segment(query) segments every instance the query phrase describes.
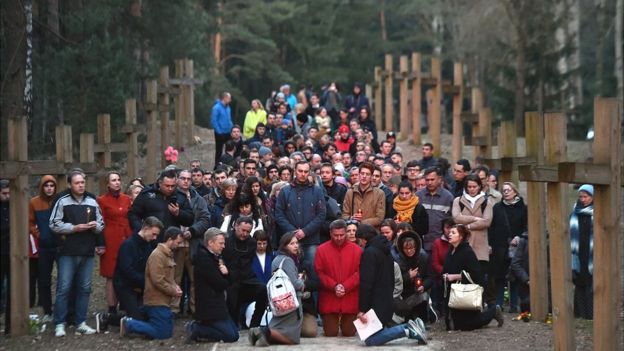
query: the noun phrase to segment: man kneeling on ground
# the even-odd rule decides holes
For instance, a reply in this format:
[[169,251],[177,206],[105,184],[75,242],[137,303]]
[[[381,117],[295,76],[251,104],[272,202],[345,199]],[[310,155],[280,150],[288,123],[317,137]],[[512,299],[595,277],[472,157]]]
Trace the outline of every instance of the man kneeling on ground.
[[175,282],[174,276],[175,264],[173,257],[173,252],[184,239],[179,227],[168,227],[164,233],[163,242],[159,244],[149,256],[145,272],[144,309],[146,321],[142,321],[127,317],[122,318],[120,324],[120,333],[121,337],[131,333],[142,334],[154,339],[166,339],[171,337],[173,333],[173,314],[170,309],[171,305],[178,303],[183,291]]
[[221,258],[221,254],[225,246],[225,234],[219,229],[214,227],[207,230],[204,236],[204,245],[199,245],[193,261],[194,266],[195,286],[197,303],[193,321],[189,322],[186,327],[187,335],[187,342],[203,340],[208,341],[236,342],[239,338],[238,327],[230,316],[225,299],[225,291],[232,284],[228,269]]

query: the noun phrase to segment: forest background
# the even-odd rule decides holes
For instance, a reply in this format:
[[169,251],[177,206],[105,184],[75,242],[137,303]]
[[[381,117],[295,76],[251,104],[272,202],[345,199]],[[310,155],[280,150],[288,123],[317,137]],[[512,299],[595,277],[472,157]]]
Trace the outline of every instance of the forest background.
[[[2,156],[6,155],[6,120],[19,115],[29,116],[30,153],[47,155],[53,153],[54,126],[63,123],[72,125],[75,133],[95,132],[97,113],[111,113],[113,127],[124,122],[124,99],[134,97],[140,100],[145,94],[145,80],[157,78],[159,67],[186,57],[194,61],[196,77],[205,83],[196,89],[195,114],[198,125],[209,127],[210,110],[219,92],[230,91],[233,96],[233,118],[241,124],[252,98],[263,101],[282,84],[289,83],[295,92],[305,87],[316,91],[335,80],[344,96],[348,95],[354,82],[372,83],[374,65],[382,65],[384,53],[399,55],[414,52],[443,57],[443,77],[452,77],[453,61],[465,62],[465,76],[470,84],[482,87],[496,122],[514,118],[520,126],[524,111],[565,111],[570,125],[569,138],[583,138],[591,126],[594,96],[622,96],[622,26],[623,0],[208,0],[12,0],[3,2],[1,10],[0,47]],[[425,73],[429,61],[423,60]],[[450,104],[450,96],[441,103]]]

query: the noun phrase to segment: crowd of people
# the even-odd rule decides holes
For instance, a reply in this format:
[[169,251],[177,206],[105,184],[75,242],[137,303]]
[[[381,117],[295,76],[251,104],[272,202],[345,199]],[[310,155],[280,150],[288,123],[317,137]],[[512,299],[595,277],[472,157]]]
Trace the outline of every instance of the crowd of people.
[[[480,163],[461,159],[451,164],[446,159],[434,157],[434,144],[424,143],[420,160],[405,160],[392,131],[380,141],[368,101],[358,83],[344,102],[334,82],[318,93],[302,91],[295,96],[285,84],[263,104],[253,99],[242,128],[232,122],[229,93],[223,93],[213,106],[211,118],[217,144],[214,170],[205,170],[199,158],[188,165],[171,164],[155,180],[131,179],[123,186],[120,172],[109,172],[106,179],[107,190],[99,196],[86,192],[86,175],[77,168],[67,174],[68,189],[58,189],[55,177],[43,176],[30,206],[30,304],[43,307],[42,323],[54,323],[56,337],[65,336],[67,325],[74,325],[76,333],[91,334],[117,326],[121,335],[140,334],[153,339],[171,338],[175,318],[190,317],[185,327],[187,341],[238,341],[240,329],[247,329],[251,345],[298,344],[301,337],[316,337],[320,325],[325,337],[356,335],[355,320],[368,323],[367,311],[374,310],[384,328],[364,340],[367,345],[380,345],[403,336],[427,344],[427,325],[443,319],[448,330],[474,330],[495,322],[502,327],[505,290],[509,292],[508,312],[529,311],[527,208],[516,185],[507,181],[499,188],[496,172]],[[579,189],[579,200],[571,216],[572,258],[576,313],[591,320],[593,188],[586,184]],[[284,271],[296,291],[300,306],[290,314],[272,316],[268,311],[267,283],[278,268]],[[451,282],[470,282],[484,286],[483,309],[469,311],[447,307]],[[99,257],[100,274],[106,281],[106,309],[99,305],[94,327],[87,324],[95,256]],[[1,181],[2,279],[8,276],[8,181]],[[57,263],[56,294],[51,294],[53,264]],[[9,307],[5,308],[5,332],[9,330]]]

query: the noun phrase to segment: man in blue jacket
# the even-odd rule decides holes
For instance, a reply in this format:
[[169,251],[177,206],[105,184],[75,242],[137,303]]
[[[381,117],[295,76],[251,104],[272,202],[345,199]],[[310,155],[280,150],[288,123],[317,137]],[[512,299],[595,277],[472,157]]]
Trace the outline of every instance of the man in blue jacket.
[[226,141],[230,139],[230,134],[233,124],[231,114],[231,110],[229,105],[231,101],[231,95],[227,92],[223,92],[219,100],[216,100],[212,108],[211,115],[211,124],[214,130],[216,147],[215,154],[215,161],[218,161],[223,151],[223,147]]
[[315,253],[320,241],[320,231],[325,221],[326,211],[326,204],[323,190],[309,179],[310,173],[310,165],[304,161],[298,161],[295,167],[295,180],[281,190],[277,200],[275,212],[276,220],[281,234],[292,231],[295,232],[304,253],[303,264],[313,265]]

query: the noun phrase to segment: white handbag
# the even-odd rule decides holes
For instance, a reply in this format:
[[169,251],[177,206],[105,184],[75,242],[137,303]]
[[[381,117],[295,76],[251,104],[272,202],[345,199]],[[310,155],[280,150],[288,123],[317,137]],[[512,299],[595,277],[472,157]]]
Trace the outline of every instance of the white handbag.
[[484,289],[482,286],[474,283],[470,276],[466,271],[462,270],[461,274],[465,276],[471,284],[462,284],[461,280],[457,283],[451,284],[448,306],[450,308],[461,310],[475,310],[482,311],[483,306],[482,303],[482,296]]

